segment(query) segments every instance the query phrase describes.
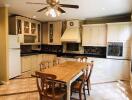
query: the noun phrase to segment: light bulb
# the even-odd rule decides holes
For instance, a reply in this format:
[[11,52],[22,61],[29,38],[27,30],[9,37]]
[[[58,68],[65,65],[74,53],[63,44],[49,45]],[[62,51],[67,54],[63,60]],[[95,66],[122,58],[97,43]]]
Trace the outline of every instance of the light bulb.
[[51,8],[49,12],[49,13],[52,17],[56,17],[56,14],[55,9]]

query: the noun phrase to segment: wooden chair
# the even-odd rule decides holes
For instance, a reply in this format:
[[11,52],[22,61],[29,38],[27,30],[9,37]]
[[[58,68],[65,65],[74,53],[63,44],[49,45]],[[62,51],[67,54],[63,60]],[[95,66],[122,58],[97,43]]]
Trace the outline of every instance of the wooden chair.
[[85,78],[83,73],[82,77],[83,75],[83,79],[80,81],[76,81],[72,83],[71,88],[71,96],[73,91],[74,92],[76,93],[77,91],[79,94],[79,100],[83,100],[82,97],[82,91],[83,89],[84,99],[85,100],[86,100],[85,87],[84,86]]
[[55,83],[57,82],[53,81],[56,79],[56,76],[51,74],[47,74],[40,72],[35,72],[36,82],[37,80],[37,85],[40,97],[40,100],[62,100],[63,97],[63,100],[66,100],[65,96],[66,94],[66,90],[62,89],[58,87],[55,87]]
[[88,95],[90,95],[91,84],[90,79],[92,73],[93,67],[93,63],[95,62],[91,61],[91,65],[87,67],[89,68],[86,69],[85,80],[85,86],[86,86],[88,91]]
[[48,61],[42,61],[40,64],[40,71],[45,70],[43,69],[49,68],[49,66],[50,62]]
[[[90,79],[92,73],[93,67],[93,63],[95,62],[91,61],[91,65],[89,66],[88,67],[85,72],[84,77],[82,77],[84,76],[80,76],[77,80],[78,81],[82,81],[83,79],[85,77],[84,81],[85,80],[84,84],[85,86],[86,87],[87,87],[88,95],[90,95],[91,84]],[[88,57],[87,59],[87,57],[79,56],[77,59],[77,61],[82,62],[87,62]],[[87,89],[85,87],[85,90]],[[79,59],[81,60],[78,60]]]
[[58,64],[60,64],[60,60],[57,56],[53,61],[53,66],[54,66]]

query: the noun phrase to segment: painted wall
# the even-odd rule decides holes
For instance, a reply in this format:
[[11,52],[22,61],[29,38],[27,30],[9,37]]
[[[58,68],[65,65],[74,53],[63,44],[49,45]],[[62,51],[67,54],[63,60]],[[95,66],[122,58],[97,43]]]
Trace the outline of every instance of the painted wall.
[[8,8],[4,7],[0,7],[0,81],[2,81],[7,82],[8,80]]
[[[130,72],[131,79],[130,81],[131,85],[131,89],[132,87],[132,24],[131,27],[131,74]],[[132,14],[131,16],[131,22],[132,20]]]

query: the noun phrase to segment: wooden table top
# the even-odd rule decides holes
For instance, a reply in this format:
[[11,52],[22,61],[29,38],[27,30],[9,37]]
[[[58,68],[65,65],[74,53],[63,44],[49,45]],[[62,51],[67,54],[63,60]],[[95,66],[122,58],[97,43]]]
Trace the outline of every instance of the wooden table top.
[[44,73],[53,74],[57,76],[56,80],[64,82],[68,83],[66,82],[68,82],[75,76],[82,71],[82,70],[87,68],[87,64],[88,65],[92,63],[85,63],[74,61],[66,61],[66,62],[59,64],[53,67],[48,68],[43,70]]

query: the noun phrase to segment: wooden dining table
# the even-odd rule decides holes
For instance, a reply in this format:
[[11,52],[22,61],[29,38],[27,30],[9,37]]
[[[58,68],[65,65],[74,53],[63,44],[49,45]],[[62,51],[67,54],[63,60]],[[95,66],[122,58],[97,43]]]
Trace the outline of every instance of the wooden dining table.
[[66,62],[56,65],[53,67],[48,68],[43,70],[42,72],[50,74],[52,74],[56,75],[57,78],[55,79],[58,81],[64,82],[67,86],[67,100],[70,100],[70,96],[71,88],[70,90],[71,86],[71,83],[77,79],[77,78],[83,74],[83,70],[84,70],[92,63],[88,63],[73,61],[66,61]]

